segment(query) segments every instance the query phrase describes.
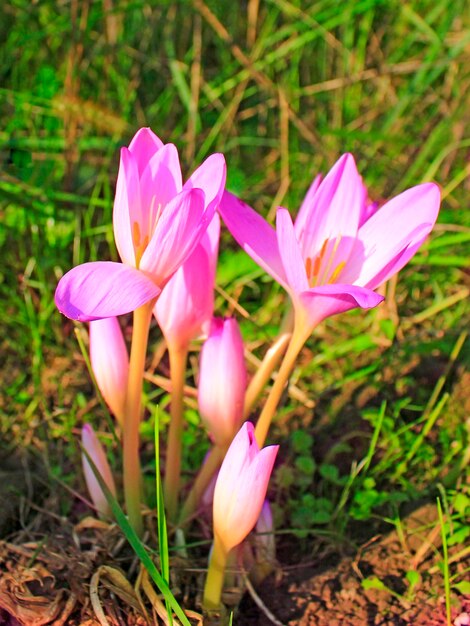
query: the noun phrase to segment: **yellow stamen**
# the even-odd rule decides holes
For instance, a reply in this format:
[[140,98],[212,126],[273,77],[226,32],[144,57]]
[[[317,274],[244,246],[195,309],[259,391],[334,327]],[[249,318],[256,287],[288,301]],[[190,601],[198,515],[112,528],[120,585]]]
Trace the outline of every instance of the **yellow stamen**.
[[313,274],[313,278],[317,279],[316,278],[318,275],[320,269],[321,263],[321,256],[317,256],[315,259],[314,263]]
[[132,229],[132,237],[134,246],[136,262],[136,267],[139,267],[140,261],[145,250],[149,242],[149,238],[147,234],[141,242],[141,234],[140,227],[138,222],[133,222]]
[[132,227],[132,237],[135,248],[138,248],[140,244],[141,235],[140,231],[140,227],[138,223],[139,222],[134,221]]
[[338,265],[333,272],[328,282],[330,284],[335,282],[338,276],[344,267],[345,267],[346,263],[347,262],[343,261],[338,264]]
[[308,280],[310,281],[311,276],[312,264],[312,260],[309,256],[306,260],[305,264],[306,268],[306,272]]
[[333,247],[329,255],[327,264],[322,273],[322,278],[321,276],[320,284],[325,284],[328,279],[328,275],[332,266],[333,261],[339,246],[342,236],[338,235],[335,240]]
[[308,280],[311,287],[313,287],[316,285],[319,272],[321,267],[322,259],[324,255],[327,248],[328,240],[327,238],[323,243],[319,253],[315,257],[312,265],[312,258],[308,257],[306,260],[306,268]]
[[317,255],[317,258],[322,259],[326,251],[327,246],[329,241],[328,237],[327,239],[325,239],[322,245],[319,255]]

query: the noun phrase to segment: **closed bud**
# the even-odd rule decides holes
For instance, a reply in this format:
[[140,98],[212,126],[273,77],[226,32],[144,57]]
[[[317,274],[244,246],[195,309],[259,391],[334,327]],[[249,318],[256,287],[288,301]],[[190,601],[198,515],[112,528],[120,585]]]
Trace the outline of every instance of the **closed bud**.
[[216,445],[228,446],[242,423],[247,376],[244,358],[244,349],[242,337],[237,323],[234,318],[213,318],[209,336],[204,344],[201,352],[198,391],[199,411]]
[[279,446],[269,446],[259,451],[254,434],[254,427],[250,422],[246,422],[232,441],[219,472],[214,493],[213,513],[214,535],[222,545],[226,553],[242,542],[255,525],[260,516],[266,494],[268,484]]
[[118,319],[115,316],[90,322],[89,330],[90,344],[90,361],[98,387],[105,401],[118,421],[122,426],[124,415],[129,365],[128,352]]
[[[111,469],[107,460],[105,452],[92,427],[87,422],[82,429],[82,445],[83,449],[93,462],[97,471],[115,498],[116,495],[116,489]],[[99,515],[105,517],[110,515],[111,511],[105,495],[85,454],[82,452],[82,462],[85,479],[91,499]]]

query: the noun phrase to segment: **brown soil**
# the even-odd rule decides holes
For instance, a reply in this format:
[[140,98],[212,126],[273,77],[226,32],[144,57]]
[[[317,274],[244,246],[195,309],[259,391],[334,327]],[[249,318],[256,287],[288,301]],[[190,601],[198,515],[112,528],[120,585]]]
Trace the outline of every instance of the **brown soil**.
[[[354,557],[345,558],[333,566],[323,563],[304,567],[300,564],[290,569],[285,568],[278,583],[267,581],[259,591],[259,598],[244,598],[239,616],[238,624],[264,626],[273,625],[273,616],[278,623],[290,626],[403,626],[407,625],[442,626],[447,625],[443,576],[437,564],[442,558],[437,550],[440,546],[440,530],[436,520],[436,508],[431,504],[420,509],[404,522],[402,539],[394,532],[387,536],[374,538],[362,547]],[[452,593],[451,598],[452,624],[470,624],[470,597]],[[411,570],[419,571],[420,580],[411,591],[405,574]],[[470,563],[460,561],[454,570],[464,572]],[[372,587],[366,588],[371,580],[375,581]]]
[[[280,567],[255,590],[245,593],[233,620],[235,626],[268,626],[272,624],[332,626],[382,626],[401,625],[447,626],[443,577],[438,565],[440,559],[440,534],[435,505],[425,505],[404,521],[400,537],[396,532],[384,537],[375,537],[361,547],[355,556],[339,559],[338,555]],[[136,576],[139,568],[117,528],[89,518],[74,526],[68,520],[47,513],[47,506],[29,526],[6,541],[0,542],[0,625],[11,626],[119,626],[164,624],[156,617],[165,613],[146,578]],[[204,574],[203,569],[197,570],[180,561],[174,563],[174,570],[182,573],[172,584],[183,605],[198,607]],[[452,592],[452,624],[467,626],[470,622],[470,598]],[[452,573],[461,572],[460,581],[469,564],[450,553]],[[413,590],[409,589],[406,573],[411,570],[419,571],[420,578]],[[202,623],[193,613],[191,620],[194,625]],[[374,588],[364,588],[374,578]],[[134,588],[127,580],[134,580]]]

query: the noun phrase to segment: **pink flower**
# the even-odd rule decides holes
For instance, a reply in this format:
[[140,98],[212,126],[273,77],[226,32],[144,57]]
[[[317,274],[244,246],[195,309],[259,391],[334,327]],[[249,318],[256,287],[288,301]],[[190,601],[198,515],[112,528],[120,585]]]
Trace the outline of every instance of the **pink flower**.
[[227,553],[233,548],[242,542],[255,525],[260,515],[266,494],[268,484],[279,446],[268,446],[260,451],[254,437],[254,427],[250,422],[246,422],[235,437],[232,442],[220,469],[215,487],[213,508],[214,528],[214,534],[221,543]]
[[98,387],[106,403],[121,425],[123,421],[127,385],[128,379],[129,361],[127,349],[118,319],[113,317],[90,322],[89,332],[90,344],[90,361]]
[[[97,470],[114,497],[116,496],[116,489],[112,473],[103,448],[90,424],[86,423],[82,429],[82,444],[83,448],[95,465]],[[86,456],[82,452],[82,460],[83,470],[88,490],[93,503],[98,512],[101,516],[109,516],[111,511],[104,493],[102,490]]]
[[224,446],[229,445],[242,422],[247,378],[244,356],[243,340],[237,323],[234,318],[213,318],[209,335],[201,350],[198,392],[199,411],[216,445]]
[[377,206],[367,201],[367,192],[351,154],[345,154],[337,161],[323,181],[317,176],[305,197],[294,224],[287,210],[281,207],[277,210],[276,231],[256,212],[230,193],[225,193],[219,210],[232,235],[249,255],[289,292],[297,313],[303,314],[305,324],[310,329],[327,317],[356,307],[369,308],[375,306],[384,299],[373,290],[400,270],[416,252],[431,230],[437,217],[440,201],[439,189],[436,184],[426,183],[412,188],[395,197],[377,211]]
[[208,333],[214,306],[214,286],[220,229],[220,221],[217,213],[213,218],[210,225],[191,255],[176,272],[164,288],[155,305],[154,312],[158,322],[168,343],[180,347],[185,347],[192,340],[204,333]]
[[115,241],[123,263],[105,262],[86,263],[72,269],[60,281],[55,294],[56,305],[64,315],[82,322],[115,316],[132,311],[157,297],[163,287],[180,266],[191,254],[207,228],[220,201],[225,182],[225,160],[222,154],[213,154],[197,169],[183,186],[177,150],[173,144],[164,144],[149,128],[143,128],[137,132],[128,148],[122,148],[113,215]]

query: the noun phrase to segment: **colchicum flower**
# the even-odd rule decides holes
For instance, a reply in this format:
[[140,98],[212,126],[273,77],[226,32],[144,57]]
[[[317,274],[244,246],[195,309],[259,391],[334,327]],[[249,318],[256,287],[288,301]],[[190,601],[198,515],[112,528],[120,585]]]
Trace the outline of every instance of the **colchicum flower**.
[[192,253],[211,221],[224,189],[226,171],[224,157],[220,153],[209,156],[183,186],[177,148],[172,144],[164,144],[149,128],[139,130],[127,148],[122,148],[114,207],[113,222],[116,245],[123,263],[107,262],[85,263],[70,270],[60,281],[55,296],[57,307],[67,317],[81,321],[87,321],[116,316],[135,310],[158,296],[161,290],[175,272]]
[[[91,425],[87,423],[82,427],[82,445],[84,450],[93,462],[104,482],[114,497],[116,497],[116,489],[112,473],[103,448],[94,431]],[[82,452],[82,460],[83,470],[89,494],[100,516],[110,516],[111,511],[104,493],[86,456]]]
[[90,350],[90,361],[98,387],[105,401],[118,421],[122,425],[124,417],[125,402],[129,368],[129,359],[126,344],[117,317],[112,317],[90,322],[89,330]]
[[221,467],[218,475],[214,493],[213,512],[214,535],[223,547],[226,553],[242,542],[254,527],[260,516],[266,494],[267,488],[279,446],[269,446],[260,450],[254,437],[254,427],[250,422],[246,422],[232,441]]
[[403,192],[377,210],[377,206],[367,201],[367,192],[351,154],[345,154],[337,161],[323,181],[317,176],[305,197],[294,224],[287,210],[281,207],[277,210],[276,231],[256,212],[232,194],[225,192],[219,210],[225,223],[236,240],[249,255],[289,292],[297,314],[301,314],[307,330],[311,330],[326,317],[357,307],[368,308],[376,306],[384,298],[372,291],[400,270],[413,256],[430,232],[437,218],[440,202],[440,192],[438,186],[432,183],[421,184]]
[[198,401],[200,414],[208,429],[211,436],[216,444],[223,447],[228,446],[237,432],[243,420],[244,403],[247,379],[243,341],[237,322],[234,318],[213,318],[209,335],[201,351],[198,390]]

